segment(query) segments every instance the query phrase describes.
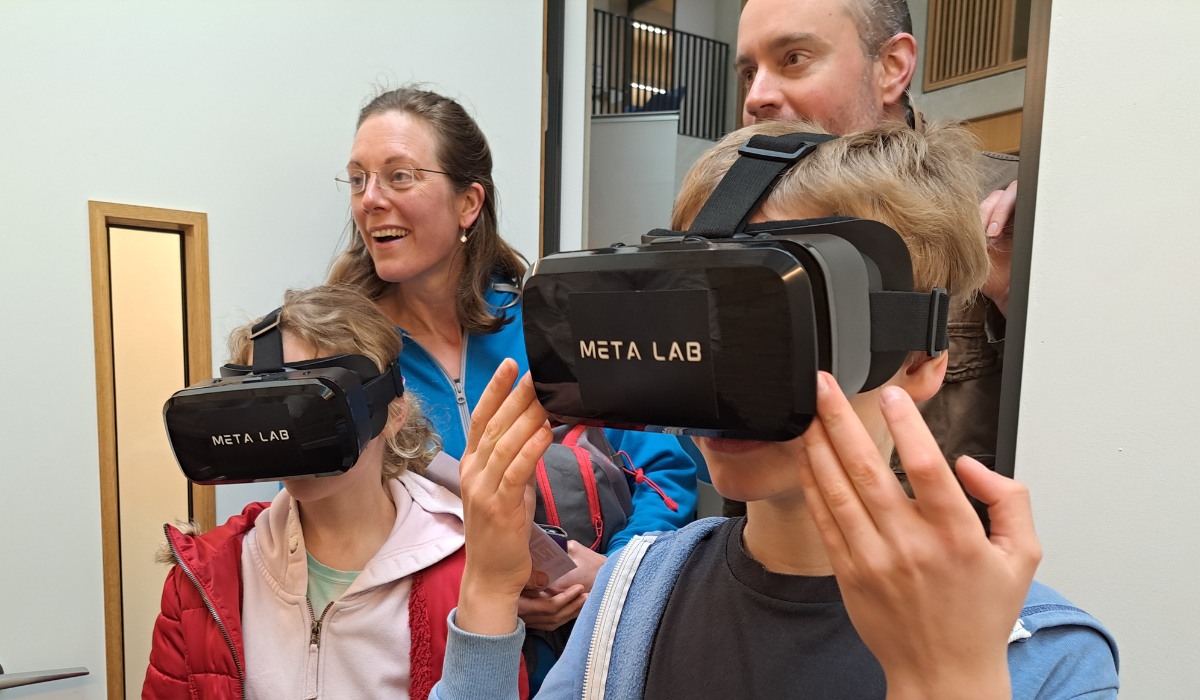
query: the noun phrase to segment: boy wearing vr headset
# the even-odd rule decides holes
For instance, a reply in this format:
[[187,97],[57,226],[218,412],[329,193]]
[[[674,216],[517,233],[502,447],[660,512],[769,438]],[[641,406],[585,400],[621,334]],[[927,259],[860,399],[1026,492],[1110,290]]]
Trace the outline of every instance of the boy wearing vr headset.
[[[386,425],[367,441],[354,465],[337,476],[283,478],[284,488],[271,503],[251,503],[240,515],[206,533],[166,526],[165,562],[176,564],[166,581],[142,698],[240,697],[426,697],[442,671],[447,615],[456,603],[464,560],[461,500],[422,476],[439,444],[414,397],[404,394],[401,377],[386,377],[401,349],[401,338],[386,316],[369,299],[350,287],[327,286],[287,292],[274,326],[261,320],[235,329],[230,336],[231,369],[249,371],[255,349],[263,356],[280,353],[273,367],[313,367],[317,358],[366,360],[381,377],[400,385],[383,396]],[[289,431],[248,431],[236,443],[258,438],[303,441],[310,426],[289,424]],[[246,388],[269,385],[273,376],[260,373],[261,357]],[[224,380],[189,389],[200,393]],[[230,413],[213,403],[207,411]],[[265,343],[264,334],[279,334]],[[277,386],[288,383],[278,374]],[[295,473],[298,465],[282,465]],[[175,444],[177,456],[185,443]]]
[[[541,698],[784,697],[861,698],[1108,698],[1117,696],[1116,646],[1101,624],[1032,578],[1040,556],[1026,488],[965,457],[956,463],[961,488],[913,404],[937,393],[949,358],[916,353],[882,386],[846,399],[832,374],[820,372],[816,384],[816,416],[804,436],[780,443],[697,438],[719,493],[749,502],[746,518],[706,519],[677,532],[635,539],[600,572],[595,586],[605,594],[588,599],[564,656],[542,685]],[[909,249],[916,292],[948,287],[959,303],[970,299],[987,277],[987,253],[974,198],[977,185],[972,139],[959,127],[886,125],[828,142],[784,173],[751,221],[806,219],[837,215],[874,219],[895,229]],[[469,548],[459,606],[451,621],[444,677],[432,694],[439,699],[516,696],[521,632],[515,604],[524,584],[543,582],[531,566],[526,543],[531,520],[528,481],[538,457],[551,442],[530,376],[509,392],[517,370],[512,362],[503,365],[478,405],[461,471]],[[730,134],[691,171],[676,204],[675,229],[690,224],[750,137],[818,131],[809,124],[766,122]],[[886,463],[893,444],[907,470],[916,499],[909,500]],[[990,538],[963,493],[963,488],[989,507]]]

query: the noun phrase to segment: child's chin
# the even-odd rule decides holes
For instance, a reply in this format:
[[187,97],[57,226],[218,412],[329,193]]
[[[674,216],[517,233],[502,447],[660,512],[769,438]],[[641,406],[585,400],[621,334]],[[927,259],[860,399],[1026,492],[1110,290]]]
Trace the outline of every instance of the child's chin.
[[771,444],[766,442],[718,438],[699,438],[703,451],[717,454],[734,456],[747,454],[763,448]]

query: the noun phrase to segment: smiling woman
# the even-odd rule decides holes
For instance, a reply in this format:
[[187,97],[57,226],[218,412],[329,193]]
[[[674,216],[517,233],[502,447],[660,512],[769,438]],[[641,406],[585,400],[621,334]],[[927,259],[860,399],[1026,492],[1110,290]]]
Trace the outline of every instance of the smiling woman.
[[503,322],[488,312],[485,297],[495,276],[515,283],[525,271],[516,251],[500,238],[490,148],[474,121],[457,102],[428,91],[404,88],[379,94],[360,112],[356,137],[343,181],[351,196],[354,232],[345,251],[335,260],[329,282],[358,285],[398,323],[403,317],[402,283],[414,283],[421,288],[448,287],[454,301],[453,314],[465,329],[485,333],[495,332]]
[[[516,252],[498,235],[496,195],[489,144],[476,123],[457,102],[435,93],[414,88],[403,88],[378,95],[362,109],[343,181],[350,196],[354,232],[346,249],[334,261],[329,282],[356,285],[382,309],[403,335],[403,350],[399,359],[407,390],[420,397],[448,455],[459,459],[464,454],[471,415],[491,377],[506,358],[513,358],[522,374],[528,369],[522,322],[520,281],[525,269]],[[607,551],[619,549],[635,535],[651,531],[674,530],[690,521],[696,504],[695,465],[673,436],[608,430],[604,433],[614,452],[622,450],[641,480],[627,482],[632,495],[632,511],[623,530],[611,534]],[[520,611],[529,627],[547,633],[530,659],[533,686],[565,642],[567,629],[558,629],[577,616],[607,552],[595,552],[572,541],[568,551],[579,571],[555,583],[556,588],[522,599]],[[652,479],[664,495],[638,484]]]

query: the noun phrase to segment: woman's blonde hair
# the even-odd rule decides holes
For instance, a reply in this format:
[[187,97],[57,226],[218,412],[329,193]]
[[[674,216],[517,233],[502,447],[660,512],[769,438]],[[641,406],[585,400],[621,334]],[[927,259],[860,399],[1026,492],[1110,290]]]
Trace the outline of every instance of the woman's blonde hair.
[[[959,306],[968,303],[987,280],[989,267],[985,235],[979,215],[978,147],[973,136],[958,124],[921,124],[916,130],[903,123],[888,121],[877,127],[827,142],[784,174],[763,205],[783,212],[800,205],[813,216],[849,216],[879,221],[893,228],[904,239],[912,259],[915,291],[929,291],[935,287],[947,287]],[[828,133],[808,122],[767,121],[732,132],[702,156],[687,175],[673,210],[672,229],[683,230],[688,227],[725,173],[738,158],[738,147],[754,135],[779,135],[796,132]]]
[[[285,293],[279,324],[281,331],[313,348],[319,357],[345,353],[359,354],[370,358],[382,372],[401,354],[402,342],[399,332],[377,305],[355,288],[344,285],[326,285],[303,290],[290,290]],[[415,395],[407,393],[389,405],[389,418],[395,422],[408,409],[395,435],[387,439],[383,468],[383,480],[397,477],[406,470],[420,475],[441,446]],[[230,364],[250,365],[252,352],[251,328],[260,318],[234,329],[229,338]]]
[[[473,224],[463,232],[467,240],[453,254],[462,256],[462,273],[455,287],[456,316],[460,326],[475,334],[497,333],[512,318],[487,304],[486,297],[496,276],[519,286],[525,267],[518,252],[500,237],[497,194],[492,173],[492,158],[488,142],[478,124],[459,103],[445,96],[414,86],[408,86],[378,94],[359,112],[358,128],[370,117],[391,112],[412,115],[426,121],[435,136],[436,164],[429,166],[445,173],[457,194],[462,194],[475,182],[484,189],[484,198],[479,214]],[[349,284],[357,287],[373,301],[381,297],[395,285],[379,277],[362,235],[352,219],[348,226],[351,232],[347,246],[332,262],[328,284]]]

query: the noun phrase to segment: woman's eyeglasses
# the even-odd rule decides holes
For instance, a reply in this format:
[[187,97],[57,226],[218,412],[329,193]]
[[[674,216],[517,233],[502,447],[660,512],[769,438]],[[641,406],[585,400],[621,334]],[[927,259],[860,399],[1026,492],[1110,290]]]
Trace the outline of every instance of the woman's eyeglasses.
[[379,187],[400,191],[410,188],[416,181],[415,171],[442,174],[448,174],[444,172],[414,167],[406,165],[389,165],[377,171],[366,171],[359,169],[348,169],[334,177],[340,190],[347,190],[352,194],[357,195],[363,193],[368,185],[370,175],[377,175],[376,182]]

